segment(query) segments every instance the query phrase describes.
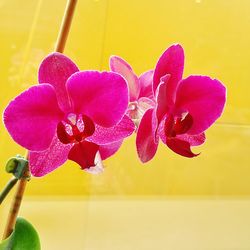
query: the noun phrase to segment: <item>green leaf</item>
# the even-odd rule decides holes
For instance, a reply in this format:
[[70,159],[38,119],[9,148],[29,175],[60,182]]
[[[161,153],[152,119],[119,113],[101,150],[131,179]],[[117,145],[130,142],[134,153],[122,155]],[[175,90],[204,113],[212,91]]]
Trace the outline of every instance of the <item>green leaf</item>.
[[1,242],[0,245],[0,250],[7,250],[8,248],[7,247],[10,237],[8,237],[8,238]]
[[32,225],[26,220],[22,218],[17,218],[16,225],[14,230],[10,236],[7,239],[0,243],[0,250],[41,250],[40,242],[38,234]]

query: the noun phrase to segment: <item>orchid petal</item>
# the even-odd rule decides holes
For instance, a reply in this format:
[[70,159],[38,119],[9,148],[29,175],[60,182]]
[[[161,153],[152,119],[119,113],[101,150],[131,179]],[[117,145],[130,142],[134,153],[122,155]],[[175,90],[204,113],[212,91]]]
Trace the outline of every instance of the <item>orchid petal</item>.
[[191,151],[190,146],[191,146],[189,142],[185,141],[175,138],[168,138],[166,141],[167,146],[173,151],[176,153],[185,157],[191,158],[199,155],[200,154],[195,154]]
[[128,91],[126,82],[119,74],[111,72],[84,71],[82,72],[78,72],[74,74],[68,79],[67,84],[67,88],[73,104],[75,113],[89,116],[95,123],[101,126],[105,127],[109,127],[113,126],[119,122],[122,118],[127,108],[128,104]]
[[140,119],[141,121],[141,119],[144,114],[148,109],[156,107],[155,106],[155,102],[151,99],[147,97],[142,97],[138,99],[138,103],[137,108],[138,112],[138,116]]
[[175,113],[188,112],[192,116],[193,122],[192,127],[188,130],[187,134],[200,134],[213,124],[221,115],[225,104],[226,94],[226,90],[224,86],[218,80],[214,79],[204,76],[189,76],[189,77],[181,81],[176,94]]
[[166,75],[170,75],[170,78],[168,82],[168,97],[169,101],[174,101],[175,97],[176,88],[177,88],[179,82],[182,78],[183,71],[184,67],[184,53],[183,48],[178,43],[177,45],[173,45],[166,50],[161,56],[158,61],[154,72],[153,83],[153,87],[154,93],[161,81],[161,78]]
[[62,122],[59,122],[57,128],[57,135],[60,141],[64,144],[73,143],[77,141],[79,142],[80,141],[94,134],[95,129],[95,125],[90,118],[84,115],[82,115],[80,120],[82,124],[81,126],[82,126],[83,131],[80,131],[78,126],[75,124],[76,125],[71,124],[71,129],[70,135],[68,132],[70,131],[67,131],[67,125]]
[[134,132],[135,128],[135,126],[132,120],[126,115],[125,115],[119,123],[113,127],[107,128],[96,125],[96,128],[94,134],[86,139],[87,140],[91,142],[95,143],[99,145],[103,144],[107,144],[113,142],[119,141],[129,136]]
[[155,101],[147,97],[140,97],[138,100],[138,104],[139,108],[140,108],[145,111],[150,108],[154,108],[156,105]]
[[147,162],[153,158],[157,150],[158,144],[158,140],[156,143],[155,140],[155,129],[153,123],[153,115],[154,109],[148,109],[143,116],[138,129],[137,134],[136,140],[137,152],[140,159],[143,163]]
[[67,145],[61,143],[57,137],[56,135],[55,135],[49,148],[44,151],[39,152],[31,151],[29,153],[29,162],[30,170],[33,176],[40,177],[45,175],[51,172],[63,164],[68,158],[68,154],[72,146],[71,144],[67,144]]
[[137,128],[140,122],[142,117],[146,111],[147,110],[154,107],[155,106],[155,102],[153,100],[146,97],[140,97],[137,102],[133,102],[129,103],[129,105],[126,113],[132,120],[136,126]]
[[113,142],[108,144],[102,145],[100,145],[99,150],[101,157],[102,160],[104,160],[115,154],[119,149],[121,147],[123,140],[121,140],[119,141]]
[[95,160],[99,147],[99,146],[93,143],[85,141],[82,141],[82,142],[74,144],[74,145],[71,149],[68,155],[68,159],[73,161],[79,164],[82,170],[83,169],[84,169],[92,167],[96,165]]
[[52,85],[55,89],[58,101],[60,108],[66,112],[70,111],[70,102],[67,91],[66,92],[66,87],[65,85],[67,80],[71,75],[79,70],[72,60],[64,55],[57,52],[56,52],[47,56],[42,62],[39,69],[39,83],[48,83]]
[[71,143],[74,139],[74,137],[72,140],[72,136],[68,134],[65,128],[65,124],[64,126],[63,122],[59,122],[57,126],[57,136],[61,143],[62,142],[63,144],[67,144]]
[[176,134],[177,135],[185,134],[189,131],[193,124],[193,119],[192,117],[189,113],[187,114],[183,117],[177,117],[175,121],[174,127],[174,131]]
[[104,168],[103,164],[99,151],[96,154],[95,161],[95,165],[91,167],[87,168],[84,169],[84,171],[95,175],[100,174],[104,172]]
[[59,109],[54,89],[51,85],[47,84],[40,85],[34,86],[22,93],[13,100],[9,104],[4,113],[4,122],[7,129],[14,141],[29,150],[35,151],[39,151],[47,149],[50,145],[53,138],[56,132],[56,128],[58,123],[63,116],[63,112]]
[[165,115],[166,115],[170,108],[169,104],[169,100],[167,97],[167,90],[168,82],[170,78],[170,75],[165,75],[160,84],[158,86],[156,92],[157,105],[156,108],[156,115],[158,124],[160,124],[160,123]]
[[140,87],[140,91],[139,98],[142,97],[147,97],[151,99],[153,99],[153,79],[154,71],[152,70],[148,70],[150,71],[145,72],[141,75],[140,75],[139,79]]
[[139,79],[133,71],[131,67],[126,61],[121,58],[117,56],[111,56],[110,59],[110,68],[112,71],[117,73],[123,76],[127,82],[128,84],[130,100],[130,102],[133,101],[137,100],[139,95],[140,89]]
[[[180,140],[188,142],[191,146],[197,146],[201,145],[205,142],[206,138],[204,133],[203,133],[196,135],[192,135],[184,134],[176,135],[176,137],[174,138],[180,139]],[[161,123],[158,130],[158,134],[160,137],[163,143],[166,144],[167,139],[166,132],[164,130],[164,123],[165,122]]]
[[185,134],[181,135],[178,135],[175,137],[179,139],[187,142],[190,143],[191,146],[197,146],[202,145],[205,141],[206,140],[205,133],[200,133],[202,134],[194,135],[189,135]]

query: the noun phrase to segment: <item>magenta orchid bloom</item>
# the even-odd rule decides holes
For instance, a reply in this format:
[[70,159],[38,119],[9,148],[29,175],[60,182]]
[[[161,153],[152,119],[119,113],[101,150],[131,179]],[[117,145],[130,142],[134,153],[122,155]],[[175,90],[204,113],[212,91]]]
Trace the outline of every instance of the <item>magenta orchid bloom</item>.
[[128,104],[128,90],[126,81],[118,74],[111,72],[85,71],[79,71],[76,65],[67,57],[59,53],[52,53],[44,59],[39,69],[39,85],[34,86],[19,95],[9,104],[4,113],[4,123],[9,133],[16,142],[30,151],[29,156],[30,167],[31,173],[35,176],[42,176],[52,171],[61,165],[68,159],[76,162],[80,165],[82,169],[92,172],[97,172],[102,168],[101,159],[105,159],[115,153],[120,146],[123,139],[133,133],[135,128],[133,123],[125,114]]
[[152,84],[153,86],[153,70],[149,70],[138,77],[133,71],[132,67],[123,59],[117,56],[110,56],[110,67],[111,71],[118,73],[123,76],[126,80],[128,84],[129,92],[129,104],[127,114],[134,122],[138,126],[141,119],[146,110],[155,106],[155,103],[153,97]]
[[210,127],[221,115],[225,104],[226,96],[226,89],[218,80],[210,78],[206,76],[192,75],[183,80],[182,77],[184,66],[184,53],[183,48],[179,45],[174,45],[169,48],[161,55],[154,71],[153,82],[153,90],[157,103],[155,107],[147,110],[142,119],[138,129],[136,141],[138,155],[142,162],[147,162],[153,158],[157,150],[159,138],[173,151],[178,154],[187,157],[191,157],[198,156],[191,151],[191,146],[195,146],[200,145],[205,142],[205,136],[204,131]]

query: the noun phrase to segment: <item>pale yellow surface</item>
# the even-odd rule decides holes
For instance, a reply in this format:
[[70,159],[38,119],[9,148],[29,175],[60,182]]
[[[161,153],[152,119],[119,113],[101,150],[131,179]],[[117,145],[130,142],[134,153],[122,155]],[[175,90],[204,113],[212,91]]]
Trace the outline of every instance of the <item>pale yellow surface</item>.
[[[108,57],[113,54],[120,55],[130,63],[138,74],[154,67],[157,59],[164,50],[173,43],[179,42],[183,45],[186,55],[184,76],[191,74],[201,74],[220,79],[227,86],[228,94],[227,105],[223,116],[207,133],[207,143],[195,150],[203,153],[195,159],[186,159],[172,153],[165,146],[161,145],[155,158],[145,166],[140,163],[136,154],[134,136],[126,140],[119,152],[112,158],[105,162],[106,172],[99,176],[92,176],[80,171],[76,164],[69,162],[44,178],[34,179],[28,184],[26,195],[28,199],[23,205],[22,214],[29,217],[39,230],[46,249],[69,249],[70,236],[74,239],[75,249],[119,249],[250,249],[250,228],[250,206],[248,201],[223,202],[222,197],[247,198],[250,194],[250,166],[249,162],[250,144],[250,86],[250,0],[244,0],[127,0],[79,0],[65,54],[71,57],[82,70],[89,69],[108,70]],[[53,49],[66,1],[59,0],[9,1],[0,0],[0,109],[1,113],[10,100],[26,88],[37,82],[37,70],[40,60]],[[1,121],[0,126],[0,187],[10,178],[4,171],[4,164],[8,158],[25,150],[12,142]],[[164,197],[188,197],[193,196],[220,200],[221,204],[183,201],[179,198],[173,202],[164,201]],[[48,195],[52,201],[55,195],[63,196],[60,202],[48,202]],[[8,207],[6,202],[0,218],[0,225]],[[80,197],[72,202],[66,199],[72,195]],[[117,196],[127,201],[116,201]],[[31,195],[35,197],[32,201],[28,200]],[[101,197],[110,196],[108,201]],[[59,220],[66,218],[65,223]],[[143,202],[138,198],[143,196]]]
[[[162,199],[158,197],[151,199],[146,198],[126,199],[86,199],[80,197],[77,199],[41,199],[40,201],[30,198],[25,200],[21,215],[33,222],[40,234],[42,243],[42,249],[49,250],[67,250],[71,249],[78,250],[238,250],[250,250],[250,244],[249,230],[250,218],[249,214],[250,206],[250,201],[244,200],[224,200]],[[7,209],[4,213],[2,214],[7,214]]]

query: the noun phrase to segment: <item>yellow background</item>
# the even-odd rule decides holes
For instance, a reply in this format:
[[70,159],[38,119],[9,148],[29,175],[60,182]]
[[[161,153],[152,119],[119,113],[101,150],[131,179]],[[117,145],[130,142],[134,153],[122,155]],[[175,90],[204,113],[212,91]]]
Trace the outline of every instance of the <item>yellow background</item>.
[[[33,178],[28,185],[26,195],[28,199],[43,200],[50,196],[63,196],[64,200],[73,196],[93,198],[97,201],[107,196],[111,199],[132,199],[142,197],[147,200],[153,198],[157,200],[172,197],[194,197],[214,199],[235,198],[248,198],[250,191],[250,166],[249,162],[250,144],[250,100],[249,95],[250,87],[250,0],[137,0],[79,0],[73,22],[65,53],[75,61],[81,70],[90,69],[107,70],[109,57],[114,54],[122,57],[130,63],[137,74],[153,68],[158,58],[165,49],[172,44],[178,42],[184,47],[186,56],[184,75],[197,74],[208,75],[221,81],[227,86],[228,94],[225,112],[215,125],[207,131],[207,142],[195,151],[203,153],[195,159],[187,159],[174,154],[164,146],[160,146],[155,158],[150,162],[144,165],[139,162],[135,148],[135,136],[130,137],[115,156],[105,161],[106,171],[100,176],[93,176],[81,171],[76,164],[69,162],[44,178]],[[53,50],[66,2],[61,0],[9,1],[0,0],[0,112],[2,113],[9,101],[26,88],[37,83],[37,69],[42,58]],[[24,153],[24,149],[12,142],[1,121],[0,128],[0,186],[2,187],[9,177],[4,171],[4,165],[8,158],[19,153]],[[144,221],[151,215],[145,212],[140,221]],[[160,223],[160,217],[165,217],[162,210],[158,216],[157,223]],[[116,249],[154,249],[150,248],[117,248]],[[199,207],[194,202],[194,212]],[[135,216],[139,216],[141,209],[136,206],[139,210]],[[250,241],[245,241],[250,250]],[[129,223],[122,220],[129,229]],[[240,206],[235,211],[241,213]],[[102,247],[92,248],[87,249],[102,249]],[[110,209],[118,203],[111,204]],[[227,218],[232,218],[230,212]]]

